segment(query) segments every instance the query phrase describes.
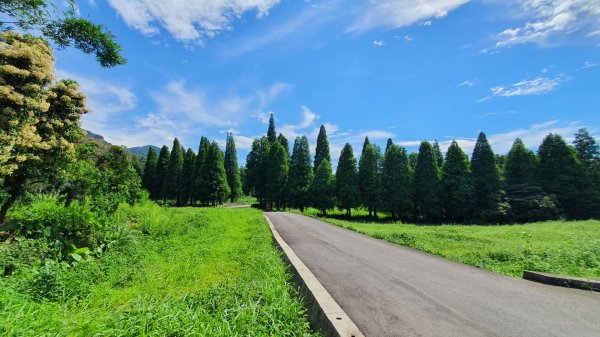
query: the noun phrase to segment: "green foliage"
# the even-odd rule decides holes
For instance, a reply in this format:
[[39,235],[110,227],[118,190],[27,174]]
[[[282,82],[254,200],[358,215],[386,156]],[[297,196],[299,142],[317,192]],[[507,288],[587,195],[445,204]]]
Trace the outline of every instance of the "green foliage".
[[536,221],[541,221],[558,219],[563,213],[558,201],[555,195],[550,195],[544,192],[539,186],[528,184],[515,184],[506,186],[506,190],[507,200],[511,207],[510,220],[514,222],[521,223]]
[[267,138],[270,144],[272,144],[277,140],[277,136],[275,128],[274,116],[272,112],[270,115],[269,122],[269,124],[267,134]]
[[228,133],[227,135],[225,157],[225,169],[227,177],[227,181],[230,189],[231,190],[230,197],[231,202],[233,202],[239,198],[243,194],[242,189],[242,184],[239,169],[237,158],[237,153],[234,139],[232,133]]
[[504,168],[505,181],[507,185],[532,184],[534,175],[536,170],[537,163],[535,155],[532,151],[527,149],[521,139],[517,138],[514,142],[507,156]]
[[408,219],[412,211],[412,198],[413,194],[412,177],[407,154],[405,149],[392,143],[387,148],[385,155],[382,174],[383,201],[385,205],[385,210],[390,211],[394,220],[397,216],[403,219]]
[[441,149],[437,140],[434,140],[433,144],[432,145],[433,149],[436,159],[438,167],[439,168],[441,169],[443,167],[444,163],[444,157],[442,153]]
[[196,158],[195,154],[190,147],[185,154],[184,161],[181,174],[181,179],[180,179],[182,187],[181,192],[181,203],[185,205],[189,204],[193,200],[194,186],[194,169]]
[[277,140],[282,146],[288,155],[289,158],[289,142],[287,138],[284,135],[280,133],[277,138]]
[[359,161],[358,178],[359,186],[361,197],[361,203],[368,208],[370,216],[372,211],[376,209],[380,201],[379,177],[378,170],[378,163],[375,150],[368,140],[368,138],[365,138],[365,142],[363,148],[364,150]]
[[455,222],[461,222],[470,219],[475,205],[475,195],[472,177],[470,170],[468,158],[459,146],[454,140],[448,149],[441,176],[441,189],[440,198],[443,206],[445,218],[450,221]]
[[208,199],[207,198],[208,191],[206,187],[204,171],[206,170],[206,158],[210,150],[210,143],[207,137],[201,137],[198,153],[194,169],[194,186],[195,192],[193,193],[196,199],[206,204]]
[[321,210],[322,214],[325,215],[327,210],[334,208],[336,200],[335,197],[335,178],[333,174],[331,165],[328,159],[324,158],[319,165],[315,173],[314,179],[311,187],[312,201],[312,206]]
[[309,192],[314,176],[311,161],[310,148],[307,137],[305,136],[295,138],[294,146],[291,157],[288,182],[289,190],[289,196],[288,201],[291,206],[298,208],[302,211],[311,203]]
[[54,5],[51,1],[43,0],[10,0],[0,2],[0,13],[14,21],[9,21],[0,22],[0,29],[10,29],[17,28],[21,30],[39,33],[55,42],[61,49],[72,45],[85,53],[94,53],[99,63],[104,67],[110,67],[125,64],[126,60],[121,55],[121,46],[116,43],[115,38],[103,25],[95,24],[78,16],[78,12],[75,0],[70,0],[68,4],[70,9],[63,13],[59,14],[55,12]]
[[575,134],[575,138],[573,142],[578,155],[580,160],[588,166],[592,166],[599,163],[600,159],[600,151],[597,143],[594,137],[591,136],[586,128],[582,128]]
[[210,146],[209,152],[207,153],[205,167],[203,174],[204,185],[207,193],[206,196],[208,201],[214,205],[223,203],[230,196],[230,190],[227,182],[227,178],[224,165],[224,156],[217,143],[213,142]]
[[167,180],[168,168],[170,160],[170,152],[168,147],[165,144],[161,149],[158,157],[154,181],[154,191],[151,191],[151,196],[155,199],[166,199],[166,192],[164,188],[166,185]]
[[288,158],[287,153],[281,144],[277,140],[271,145],[266,165],[266,198],[272,210],[274,204],[276,204],[279,209],[285,204],[287,193],[289,167],[288,166]]
[[257,197],[260,203],[262,204],[265,194],[267,161],[270,148],[270,144],[267,137],[263,137],[259,139],[254,139],[251,150],[248,155],[246,160],[248,188],[253,191],[253,195]]
[[600,278],[600,239],[597,234],[600,229],[600,221],[556,221],[518,225],[436,225],[382,224],[355,222],[325,218],[329,222],[380,239],[407,246],[452,260],[506,275],[521,278],[524,270],[529,270],[596,279]]
[[352,147],[349,143],[346,143],[341,153],[338,163],[335,180],[336,186],[336,195],[339,207],[345,209],[347,217],[351,216],[351,209],[358,206],[360,203],[360,192],[358,184],[358,173],[356,159],[355,159]]
[[198,336],[312,336],[304,307],[295,288],[290,286],[291,276],[271,242],[270,232],[261,213],[254,209],[234,210],[225,209],[161,208],[149,202],[132,207],[123,206],[115,216],[115,221],[125,226],[138,239],[138,244],[126,244],[122,249],[108,251],[99,258],[66,264],[52,261],[0,280],[0,335],[15,336],[63,335],[68,336]]
[[505,204],[502,202],[501,177],[500,172],[496,163],[495,156],[489,144],[485,134],[481,132],[478,137],[471,159],[471,169],[473,174],[476,197],[476,208],[478,212],[478,217],[484,221],[497,222],[504,220],[506,211],[504,208]]
[[176,200],[176,205],[181,205],[181,198],[183,187],[183,178],[182,173],[185,153],[177,138],[175,138],[172,146],[165,180],[163,189],[167,198]]
[[146,189],[151,192],[155,189],[154,185],[155,183],[154,179],[155,179],[158,160],[157,154],[152,146],[150,146],[147,153],[142,180],[142,186]]
[[317,139],[314,161],[314,166],[315,174],[321,162],[326,159],[331,162],[329,142],[328,141],[325,126],[321,125]]
[[440,174],[435,155],[432,145],[428,141],[423,141],[420,146],[414,173],[414,193],[415,215],[418,220],[423,221],[436,221],[440,219],[442,211],[439,197],[440,185]]

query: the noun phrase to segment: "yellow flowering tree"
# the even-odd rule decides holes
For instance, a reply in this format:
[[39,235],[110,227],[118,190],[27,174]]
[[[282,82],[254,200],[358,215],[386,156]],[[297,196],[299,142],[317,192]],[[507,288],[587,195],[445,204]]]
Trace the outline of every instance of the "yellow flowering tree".
[[7,211],[23,193],[28,182],[37,178],[47,176],[59,168],[59,164],[73,149],[73,141],[81,137],[81,131],[79,127],[79,118],[87,111],[85,107],[85,96],[78,91],[78,84],[70,80],[54,82],[54,66],[52,50],[43,39],[11,32],[1,32],[0,37],[0,188],[6,193],[0,209],[0,226],[4,223]]

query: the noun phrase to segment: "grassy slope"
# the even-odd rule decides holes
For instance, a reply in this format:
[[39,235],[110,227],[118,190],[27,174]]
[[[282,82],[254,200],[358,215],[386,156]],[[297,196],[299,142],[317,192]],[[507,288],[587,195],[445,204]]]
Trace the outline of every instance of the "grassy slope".
[[[511,276],[521,277],[523,270],[530,270],[582,277],[600,279],[600,221],[555,221],[517,225],[482,226],[478,225],[416,225],[393,223],[385,224],[342,220],[338,218],[318,218],[325,221],[374,237],[410,247],[470,265]],[[316,217],[317,211],[310,209],[305,214]]]
[[100,261],[71,268],[67,277],[75,288],[79,279],[83,283],[94,280],[80,299],[40,303],[18,291],[18,284],[0,280],[0,335],[17,336],[52,336],[56,335],[95,336],[283,336],[311,335],[305,310],[294,289],[288,282],[290,277],[278,253],[271,244],[270,232],[260,212],[253,209],[199,209],[195,208],[167,209],[148,204],[120,210],[121,219],[142,233],[128,239],[125,248],[104,255]]

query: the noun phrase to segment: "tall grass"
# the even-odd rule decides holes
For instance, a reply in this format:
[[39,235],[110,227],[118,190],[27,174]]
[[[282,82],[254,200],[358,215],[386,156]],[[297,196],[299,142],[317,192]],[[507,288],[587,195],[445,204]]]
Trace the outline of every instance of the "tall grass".
[[[253,209],[235,209],[161,208],[150,202],[133,207],[123,206],[115,216],[113,225],[117,227],[111,240],[112,248],[99,259],[83,259],[73,262],[71,268],[52,263],[23,269],[13,275],[0,279],[0,335],[6,336],[312,336],[303,305],[278,252],[273,248],[269,230],[260,212]],[[30,290],[35,284],[46,285],[57,293],[53,296],[36,296],[49,289]]]

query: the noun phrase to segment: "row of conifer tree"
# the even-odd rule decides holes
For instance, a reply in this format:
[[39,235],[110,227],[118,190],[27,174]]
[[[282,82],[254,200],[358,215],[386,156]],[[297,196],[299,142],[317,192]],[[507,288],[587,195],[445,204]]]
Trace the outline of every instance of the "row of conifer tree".
[[328,140],[324,125],[320,128],[313,161],[307,136],[297,137],[290,152],[288,141],[282,134],[276,135],[274,119],[271,114],[267,135],[254,140],[247,158],[246,167],[238,168],[233,135],[228,134],[225,155],[221,151],[216,142],[211,143],[202,136],[197,157],[190,148],[185,153],[176,138],[171,151],[164,145],[157,158],[155,151],[150,148],[142,182],[154,199],[173,200],[177,205],[196,204],[208,205],[220,203],[227,199],[234,200],[243,194],[255,196],[262,208],[275,209],[316,207],[324,214],[335,207],[343,209],[349,217],[353,208],[363,207],[369,211],[369,216],[375,217],[383,210],[394,219],[422,222],[518,222],[537,221],[565,217],[573,219],[600,218],[600,164],[598,146],[594,138],[584,128],[577,132],[573,145],[569,145],[560,135],[550,134],[545,138],[536,153],[528,149],[520,139],[516,139],[508,155],[495,155],[484,133],[480,133],[470,160],[456,141],[451,143],[444,157],[438,143],[421,142],[418,153],[411,153],[389,140],[384,151],[366,137],[358,162],[350,144],[346,144],[341,152],[335,174],[332,167]]

